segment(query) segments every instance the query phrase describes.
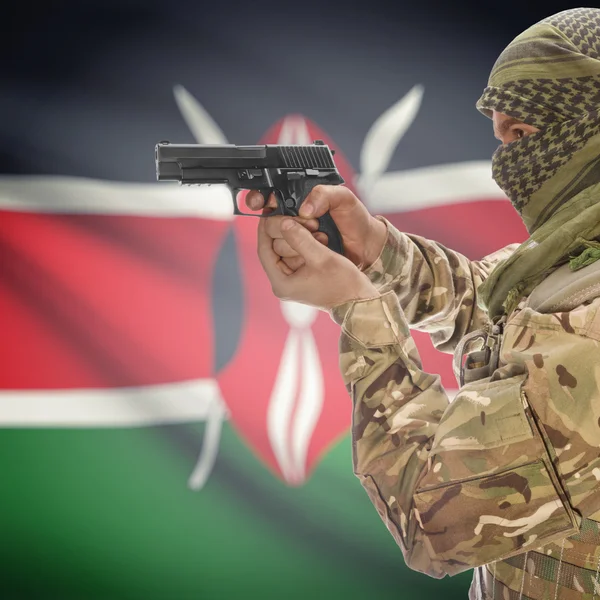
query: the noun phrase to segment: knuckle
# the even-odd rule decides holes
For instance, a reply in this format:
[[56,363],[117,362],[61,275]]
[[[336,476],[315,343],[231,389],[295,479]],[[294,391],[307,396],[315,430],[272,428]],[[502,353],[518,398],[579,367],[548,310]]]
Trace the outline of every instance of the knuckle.
[[273,249],[275,253],[281,256],[289,257],[297,255],[297,254],[289,245],[285,240],[281,239],[275,239],[273,243]]
[[331,198],[331,203],[333,207],[346,206],[353,203],[358,202],[358,199],[352,191],[347,187],[343,185],[333,186],[334,190],[332,190],[333,194]]
[[323,199],[327,194],[327,189],[332,186],[328,186],[320,184],[314,187],[311,191],[308,197],[313,204],[317,205],[323,201]]
[[298,270],[301,267],[305,264],[305,262],[303,258],[299,256],[293,256],[295,257],[290,257],[285,260],[286,264],[294,271]]
[[313,218],[320,216],[329,210],[331,204],[335,196],[335,188],[340,186],[326,185],[320,184],[314,187],[309,195],[310,203],[314,208]]

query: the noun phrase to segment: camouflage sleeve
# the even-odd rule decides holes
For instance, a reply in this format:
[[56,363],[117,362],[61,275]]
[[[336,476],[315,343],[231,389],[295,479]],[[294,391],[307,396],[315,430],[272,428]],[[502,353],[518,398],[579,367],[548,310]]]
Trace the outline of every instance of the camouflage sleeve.
[[471,261],[462,254],[448,249],[440,244],[421,237],[400,232],[384,218],[378,217],[388,226],[388,238],[378,259],[364,271],[381,294],[393,290],[398,298],[406,319],[411,328],[429,333],[436,348],[444,352],[453,352],[457,344],[463,336],[471,331],[483,328],[488,321],[487,314],[477,306],[476,290],[498,262],[508,257],[519,245],[512,244],[478,261]]
[[[396,294],[390,291],[375,299],[347,303],[331,310],[333,319],[342,326],[340,361],[343,378],[353,400],[352,439],[354,470],[411,568],[439,578],[524,552],[568,537],[579,531],[580,515],[587,516],[600,508],[600,459],[597,453],[600,437],[594,415],[600,414],[600,371],[577,391],[573,387],[589,373],[589,356],[597,356],[600,349],[600,310],[597,339],[579,334],[590,331],[590,313],[581,317],[582,328],[563,327],[557,315],[544,315],[544,321],[507,326],[507,349],[502,352],[503,365],[492,377],[465,385],[450,404],[438,377],[424,372]],[[540,425],[557,398],[561,398],[550,431]],[[563,470],[555,443],[568,450]],[[574,427],[590,433],[585,441],[571,435]],[[569,439],[578,439],[578,448],[570,448]],[[566,405],[579,407],[576,415]]]

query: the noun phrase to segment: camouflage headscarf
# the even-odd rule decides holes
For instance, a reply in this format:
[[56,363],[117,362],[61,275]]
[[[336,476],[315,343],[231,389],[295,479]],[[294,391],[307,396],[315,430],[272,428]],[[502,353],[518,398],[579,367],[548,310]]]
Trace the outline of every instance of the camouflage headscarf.
[[503,52],[494,65],[488,84],[476,107],[489,117],[494,109],[541,130],[497,149],[492,158],[492,175],[521,216],[531,237],[506,261],[499,265],[479,289],[480,302],[494,318],[511,311],[520,297],[527,295],[553,270],[578,255],[572,264],[575,269],[600,258],[600,243],[593,241],[600,237],[600,9],[580,8],[561,12],[536,24],[517,37]]

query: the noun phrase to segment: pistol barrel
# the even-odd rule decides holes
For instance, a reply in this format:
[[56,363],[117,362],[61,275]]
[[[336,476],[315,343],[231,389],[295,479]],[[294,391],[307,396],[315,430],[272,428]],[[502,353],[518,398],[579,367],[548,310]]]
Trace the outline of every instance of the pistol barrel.
[[264,168],[268,166],[266,146],[245,146],[223,145],[219,146],[201,145],[158,143],[155,149],[157,180],[182,180],[185,171],[201,169],[225,169]]
[[298,146],[256,145],[252,146],[173,144],[162,142],[156,145],[155,153],[157,180],[185,181],[185,174],[202,170],[237,169],[318,169],[322,171],[337,171],[328,145],[320,144]]

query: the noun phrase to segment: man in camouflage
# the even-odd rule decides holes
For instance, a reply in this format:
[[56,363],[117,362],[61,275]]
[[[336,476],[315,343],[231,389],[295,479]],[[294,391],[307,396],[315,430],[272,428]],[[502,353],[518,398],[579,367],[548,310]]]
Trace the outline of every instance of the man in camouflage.
[[[531,237],[523,244],[510,246],[480,261],[473,261],[432,241],[399,232],[384,219],[372,217],[347,188],[319,186],[308,198],[298,220],[278,217],[260,220],[258,253],[277,297],[303,302],[327,310],[341,327],[341,371],[354,403],[352,432],[354,470],[410,566],[437,578],[475,568],[470,598],[533,599],[600,599],[600,298],[588,298],[566,311],[536,310],[530,300],[552,273],[567,262],[575,269],[594,264],[600,253],[600,9],[575,9],[550,17],[519,35],[499,57],[477,108],[493,119],[496,136],[503,142],[493,157],[493,175],[525,222]],[[439,350],[457,353],[456,363],[462,386],[451,403],[437,376],[424,372],[409,328],[428,332]],[[344,238],[346,258],[324,248],[314,218],[329,210]],[[256,192],[246,200],[255,209],[263,200]],[[485,342],[473,350],[477,338]]]

